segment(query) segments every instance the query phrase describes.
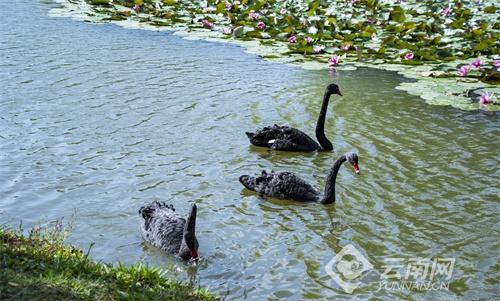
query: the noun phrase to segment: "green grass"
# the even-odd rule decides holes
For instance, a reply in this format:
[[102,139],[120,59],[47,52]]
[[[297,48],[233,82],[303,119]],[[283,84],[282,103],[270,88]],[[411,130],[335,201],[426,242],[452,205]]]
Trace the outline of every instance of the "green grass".
[[0,229],[0,300],[220,300],[208,292],[185,285],[173,280],[166,279],[160,269],[147,267],[140,264],[136,264],[132,266],[114,265],[92,262],[84,252],[73,247],[64,245],[59,240],[51,241],[47,240],[36,231],[31,231],[30,236],[24,236],[7,229]]

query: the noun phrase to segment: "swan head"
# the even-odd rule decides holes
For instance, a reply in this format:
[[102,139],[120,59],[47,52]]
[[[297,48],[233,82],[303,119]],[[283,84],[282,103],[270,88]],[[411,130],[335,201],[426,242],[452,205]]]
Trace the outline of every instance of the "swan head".
[[182,257],[185,257],[188,261],[189,259],[198,260],[198,243],[195,234],[196,220],[197,208],[195,204],[193,204],[187,218],[183,231],[183,238],[185,245],[188,249],[187,252],[182,252],[185,253]]
[[335,94],[342,96],[342,95],[339,89],[338,85],[337,85],[333,83],[326,87],[326,93],[330,94],[328,95]]
[[347,160],[353,167],[356,174],[359,174],[360,172],[359,166],[358,163],[358,155],[354,152],[350,152],[345,155]]

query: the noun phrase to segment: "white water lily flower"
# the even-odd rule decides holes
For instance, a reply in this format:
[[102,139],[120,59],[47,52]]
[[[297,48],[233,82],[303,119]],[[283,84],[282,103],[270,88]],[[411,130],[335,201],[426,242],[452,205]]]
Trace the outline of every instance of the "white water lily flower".
[[327,16],[333,15],[336,10],[336,8],[332,7],[331,7],[327,9],[325,13],[326,17]]
[[312,34],[316,34],[318,31],[318,30],[315,26],[311,26],[310,28],[309,26],[308,33]]

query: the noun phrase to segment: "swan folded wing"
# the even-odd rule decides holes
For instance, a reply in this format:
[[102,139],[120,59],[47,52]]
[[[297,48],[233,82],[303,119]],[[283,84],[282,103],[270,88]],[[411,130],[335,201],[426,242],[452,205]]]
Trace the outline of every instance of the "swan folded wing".
[[267,147],[270,140],[273,140],[277,138],[277,137],[281,132],[282,127],[277,125],[272,125],[274,126],[268,126],[254,133],[250,133],[248,132],[246,133],[248,137],[250,140],[251,144],[258,146]]
[[266,173],[256,178],[255,184],[255,191],[264,194],[264,195],[281,199],[291,199],[299,201],[315,201],[318,199],[319,193],[310,185],[290,172],[279,172],[277,173]]
[[174,211],[169,208],[158,208],[152,212],[148,219],[143,219],[141,226],[142,235],[144,239],[154,246],[172,254],[177,254],[181,246],[183,235],[183,231],[185,223],[185,219],[177,215]]
[[275,141],[272,143],[271,148],[278,150],[303,151],[313,151],[319,149],[319,144],[306,134],[303,132],[297,129],[289,127],[282,127],[280,132],[277,136]]

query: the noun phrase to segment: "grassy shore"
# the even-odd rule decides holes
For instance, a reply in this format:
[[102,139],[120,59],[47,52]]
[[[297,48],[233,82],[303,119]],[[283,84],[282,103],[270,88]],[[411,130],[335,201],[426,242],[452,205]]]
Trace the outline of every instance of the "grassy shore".
[[24,236],[6,229],[0,229],[0,300],[218,300],[218,298],[205,291],[187,286],[172,280],[164,278],[160,269],[146,267],[139,264],[132,266],[114,265],[92,262],[84,252],[73,247],[57,242],[41,239],[39,235]]

